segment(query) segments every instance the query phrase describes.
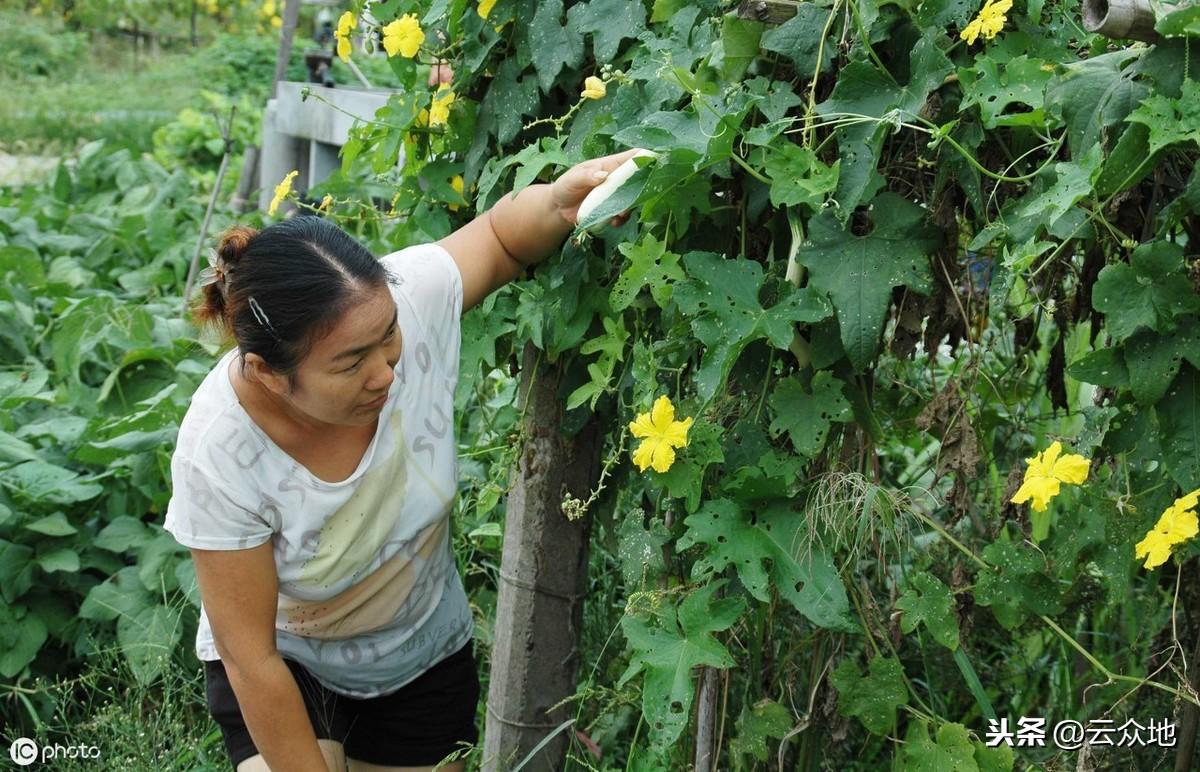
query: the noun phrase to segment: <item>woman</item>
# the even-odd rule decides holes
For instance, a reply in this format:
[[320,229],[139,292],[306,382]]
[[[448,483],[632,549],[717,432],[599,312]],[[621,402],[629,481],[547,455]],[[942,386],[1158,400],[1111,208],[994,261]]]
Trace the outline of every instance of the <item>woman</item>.
[[[197,315],[237,341],[197,388],[180,430],[172,465],[173,492],[164,527],[192,551],[202,603],[196,650],[206,667],[207,699],[236,771],[432,770],[441,759],[478,739],[475,715],[479,689],[472,648],[472,617],[450,548],[448,520],[457,492],[453,399],[457,378],[461,313],[556,249],[572,228],[583,197],[634,151],[579,163],[551,184],[530,185],[437,243],[409,247],[377,260],[348,234],[319,217],[292,218],[261,230],[236,226],[222,236]],[[462,770],[461,760],[436,769]]]

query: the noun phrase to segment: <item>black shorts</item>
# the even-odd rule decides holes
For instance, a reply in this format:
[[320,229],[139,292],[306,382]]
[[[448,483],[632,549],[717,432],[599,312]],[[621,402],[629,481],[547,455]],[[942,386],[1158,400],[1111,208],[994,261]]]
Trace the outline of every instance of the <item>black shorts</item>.
[[[321,685],[301,663],[284,659],[296,679],[317,738],[341,741],[349,758],[384,766],[432,766],[463,747],[462,743],[476,744],[479,736],[475,720],[480,688],[472,641],[394,693],[373,698],[357,699],[338,694]],[[259,753],[244,722],[238,703],[221,661],[205,661],[207,704],[220,729],[233,767]]]

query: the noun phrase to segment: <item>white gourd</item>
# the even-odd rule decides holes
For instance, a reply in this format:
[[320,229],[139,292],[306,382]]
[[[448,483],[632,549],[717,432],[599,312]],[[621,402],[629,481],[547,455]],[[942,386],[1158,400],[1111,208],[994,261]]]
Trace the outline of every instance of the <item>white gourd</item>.
[[[578,211],[577,222],[584,222],[591,214],[599,206],[621,187],[639,168],[634,159],[646,156],[657,158],[657,153],[644,149],[639,149],[635,154],[610,173],[604,181],[589,192],[580,205]],[[601,227],[605,223],[596,223],[589,230]]]

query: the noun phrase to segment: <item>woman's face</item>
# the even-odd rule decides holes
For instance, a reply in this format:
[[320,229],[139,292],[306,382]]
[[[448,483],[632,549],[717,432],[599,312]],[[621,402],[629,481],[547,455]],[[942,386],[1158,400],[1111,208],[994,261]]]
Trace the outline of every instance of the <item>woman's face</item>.
[[402,348],[402,337],[398,325],[396,305],[386,285],[365,290],[361,299],[346,310],[330,332],[315,343],[296,371],[294,389],[281,395],[295,409],[318,421],[341,425],[369,425],[380,414],[387,397]]

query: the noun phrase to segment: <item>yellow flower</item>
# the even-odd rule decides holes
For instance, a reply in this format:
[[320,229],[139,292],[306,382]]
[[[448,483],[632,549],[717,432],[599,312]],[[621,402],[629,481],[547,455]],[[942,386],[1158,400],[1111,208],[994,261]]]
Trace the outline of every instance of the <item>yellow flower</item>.
[[455,94],[450,88],[449,84],[442,83],[433,97],[429,112],[428,125],[433,126],[445,125],[448,119],[450,108],[455,99]]
[[960,38],[967,41],[969,45],[974,44],[977,37],[981,34],[989,40],[994,38],[1002,29],[1006,21],[1006,13],[1012,8],[1012,0],[988,0],[976,17],[960,32]]
[[337,41],[337,55],[345,62],[349,62],[352,49],[349,37],[357,24],[356,16],[351,11],[345,11],[340,18],[335,29],[335,37]]
[[1135,547],[1135,558],[1140,559],[1146,557],[1145,568],[1153,569],[1162,564],[1170,557],[1172,547],[1196,536],[1200,529],[1200,523],[1194,510],[1200,500],[1200,488],[1178,498],[1163,513],[1153,528]]
[[331,206],[333,202],[333,198],[331,194],[326,194],[323,198],[318,207],[317,207],[319,211],[328,211]]
[[398,53],[402,56],[408,58],[414,57],[424,40],[425,35],[416,16],[410,13],[405,15],[383,27],[383,43],[389,57],[393,56]]
[[261,8],[261,16],[268,17],[275,15],[276,5],[274,0],[265,0]]
[[606,94],[606,83],[596,76],[590,76],[585,79],[585,87],[582,92],[581,96],[585,98],[597,100],[603,98]]
[[1086,480],[1090,463],[1088,459],[1076,454],[1069,454],[1058,458],[1062,450],[1061,442],[1055,441],[1044,452],[1026,460],[1028,465],[1024,480],[1016,494],[1012,497],[1011,502],[1019,504],[1032,499],[1032,508],[1038,512],[1044,512],[1050,500],[1059,493],[1061,483],[1080,484]]
[[270,22],[271,27],[277,29],[281,28],[282,24],[282,19],[280,16],[276,15],[271,17]]
[[482,18],[486,20],[496,3],[496,0],[480,0],[477,6],[477,13]]
[[[456,175],[451,179],[450,186],[460,195],[464,195],[464,181],[462,175]],[[448,207],[450,211],[458,211],[460,207],[458,204],[450,204]]]
[[666,473],[675,460],[675,447],[685,447],[687,443],[687,432],[694,419],[690,417],[682,421],[675,421],[674,407],[667,396],[663,395],[657,398],[650,413],[642,413],[628,425],[634,437],[644,438],[632,455],[633,462],[642,471],[651,466],[659,473]]
[[274,195],[268,210],[268,216],[274,217],[277,210],[282,201],[289,197],[292,191],[291,189],[292,181],[298,174],[298,170],[293,170],[287,174],[279,184],[274,188]]
[[1136,546],[1135,558],[1139,559],[1146,557],[1144,568],[1153,569],[1166,562],[1170,555],[1172,544],[1163,533],[1152,529]]

